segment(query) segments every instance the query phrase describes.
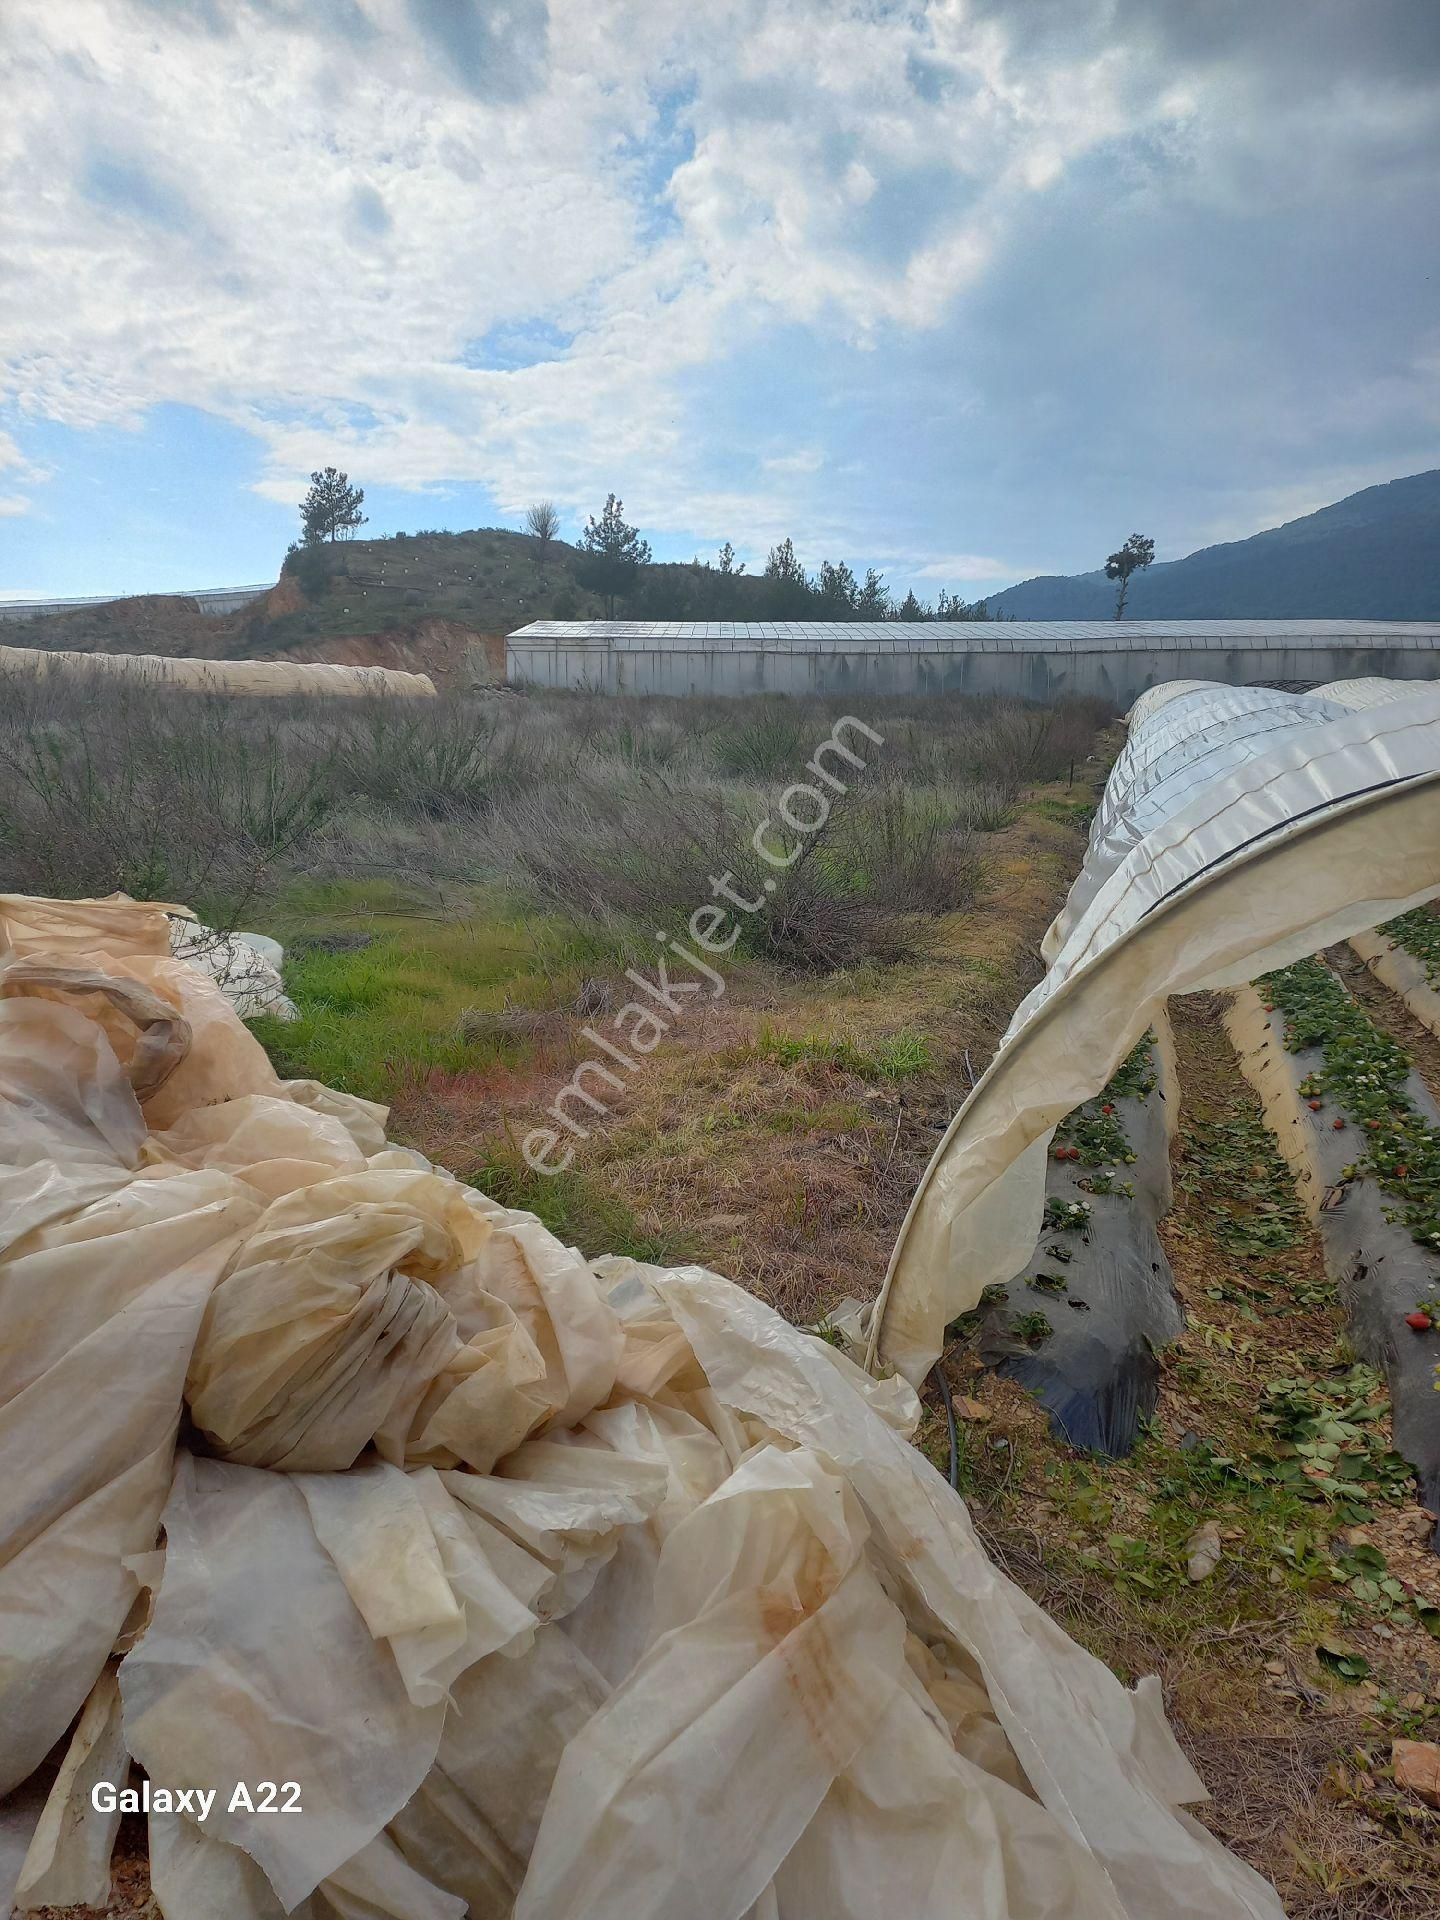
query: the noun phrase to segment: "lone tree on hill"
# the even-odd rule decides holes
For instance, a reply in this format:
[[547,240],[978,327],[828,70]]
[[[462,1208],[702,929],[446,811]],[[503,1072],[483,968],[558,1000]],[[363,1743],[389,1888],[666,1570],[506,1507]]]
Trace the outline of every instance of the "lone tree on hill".
[[1153,539],[1133,533],[1120,549],[1107,558],[1104,570],[1107,578],[1119,581],[1114,618],[1118,621],[1123,618],[1131,575],[1148,568],[1154,560],[1155,544]]
[[348,474],[328,465],[323,471],[312,471],[310,487],[300,503],[305,543],[312,544],[327,540],[332,541],[366,523],[367,517],[360,511],[364,496],[364,490],[350,486]]
[[580,542],[582,558],[575,571],[580,584],[604,596],[607,604],[607,617],[613,618],[616,597],[632,590],[642,570],[651,561],[651,549],[636,528],[623,521],[623,501],[610,493],[601,517],[590,516]]
[[543,573],[548,561],[551,546],[559,531],[559,515],[553,501],[545,500],[530,506],[525,513],[525,530],[536,540],[538,564]]

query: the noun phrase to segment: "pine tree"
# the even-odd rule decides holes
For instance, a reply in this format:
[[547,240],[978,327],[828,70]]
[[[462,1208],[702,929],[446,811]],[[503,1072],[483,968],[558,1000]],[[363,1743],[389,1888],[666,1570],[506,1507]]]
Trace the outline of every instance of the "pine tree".
[[367,518],[360,510],[364,497],[364,490],[350,486],[347,473],[328,465],[324,470],[312,471],[310,486],[300,504],[305,543],[312,544],[327,540],[332,541],[366,523]]
[[642,569],[651,562],[651,549],[636,529],[623,520],[623,501],[610,493],[600,517],[590,516],[580,542],[582,555],[575,574],[581,584],[604,596],[607,606],[607,618],[613,618],[616,597],[630,592],[634,588]]
[[811,585],[802,565],[795,554],[792,541],[788,537],[770,550],[764,574],[765,587],[764,612],[770,619],[789,620],[801,617],[810,610],[813,595]]
[[890,614],[890,596],[881,576],[873,567],[868,569],[864,582],[860,588],[856,604],[856,611],[859,618],[872,621],[885,619]]
[[853,572],[846,562],[834,563],[822,561],[819,575],[814,587],[815,611],[823,619],[839,621],[857,617],[857,606],[860,589]]

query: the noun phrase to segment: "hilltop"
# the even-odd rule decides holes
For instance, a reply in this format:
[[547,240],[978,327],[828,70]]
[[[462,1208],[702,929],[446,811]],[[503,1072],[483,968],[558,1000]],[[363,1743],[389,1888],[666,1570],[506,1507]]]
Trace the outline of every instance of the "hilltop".
[[[1370,487],[1317,511],[1245,539],[1204,548],[1180,560],[1158,563],[1132,579],[1126,611],[1128,618],[1330,618],[1440,619],[1440,469]],[[1116,587],[1099,570],[1074,576],[1038,576],[989,597],[992,613],[1018,619],[1100,619],[1113,615]]]
[[[534,619],[600,619],[606,603],[577,579],[578,548],[556,539],[542,567],[534,538],[511,529],[495,528],[452,533],[437,531],[325,545],[289,562],[278,583],[262,601],[237,613],[215,618],[182,596],[147,596],[59,612],[0,633],[12,645],[235,658],[295,654],[311,659],[449,670],[470,646],[488,644],[493,654],[502,635]],[[757,618],[761,580],[688,563],[652,564],[628,613],[655,618]]]

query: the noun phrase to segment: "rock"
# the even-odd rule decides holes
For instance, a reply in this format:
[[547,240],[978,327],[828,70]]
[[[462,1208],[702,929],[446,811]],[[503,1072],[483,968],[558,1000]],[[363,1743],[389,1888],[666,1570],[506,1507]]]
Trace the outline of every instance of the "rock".
[[1396,1785],[1416,1794],[1430,1805],[1440,1809],[1440,1745],[1430,1742],[1397,1739],[1392,1743],[1391,1758]]
[[1188,1579],[1195,1583],[1205,1580],[1214,1572],[1220,1561],[1222,1549],[1219,1527],[1214,1521],[1206,1521],[1192,1533],[1186,1543]]
[[987,1423],[992,1417],[992,1410],[981,1401],[967,1396],[955,1396],[953,1403],[957,1418],[979,1424]]

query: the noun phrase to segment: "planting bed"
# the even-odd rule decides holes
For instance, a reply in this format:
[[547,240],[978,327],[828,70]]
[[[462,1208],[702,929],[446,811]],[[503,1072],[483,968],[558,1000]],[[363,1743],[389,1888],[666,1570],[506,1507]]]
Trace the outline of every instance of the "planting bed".
[[1310,959],[1234,993],[1226,1021],[1244,1072],[1255,1088],[1321,1239],[1327,1271],[1338,1288],[1356,1351],[1386,1374],[1392,1402],[1395,1445],[1415,1469],[1424,1503],[1433,1512],[1440,1508],[1440,1407],[1435,1392],[1440,1332],[1406,1323],[1427,1302],[1440,1302],[1440,1111],[1399,1044],[1372,1024],[1328,966]]
[[1376,978],[1403,1001],[1407,1009],[1432,1033],[1440,1037],[1440,919],[1427,907],[1421,907],[1369,933],[1353,936],[1348,944]]
[[1159,1391],[1159,1353],[1185,1325],[1168,1261],[1155,1228],[1171,1204],[1169,1149],[1177,1107],[1171,1045],[1164,1026],[1137,1047],[1099,1097],[1076,1111],[1057,1129],[1048,1166],[1044,1228],[1027,1268],[959,1324],[977,1340],[980,1358],[1030,1391],[1050,1415],[1054,1431],[1077,1447],[1118,1459],[1132,1450],[1142,1421],[1153,1415]]

